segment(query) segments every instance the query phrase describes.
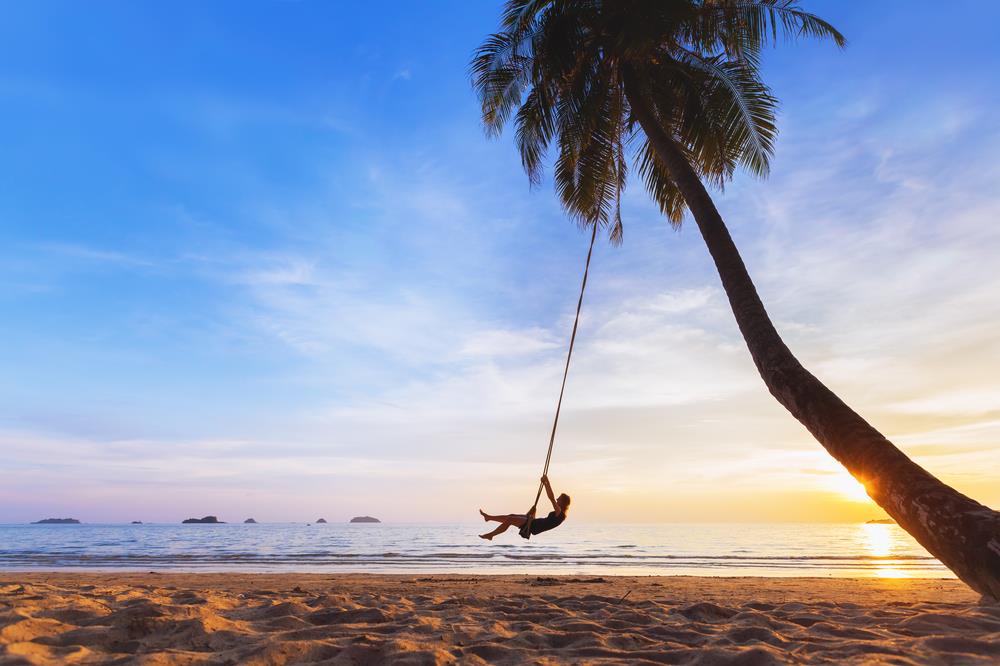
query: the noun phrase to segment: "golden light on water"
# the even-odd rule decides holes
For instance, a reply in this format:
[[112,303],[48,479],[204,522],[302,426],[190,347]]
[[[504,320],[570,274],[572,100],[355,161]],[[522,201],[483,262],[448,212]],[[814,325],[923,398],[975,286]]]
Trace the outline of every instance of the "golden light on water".
[[[884,558],[892,555],[892,531],[896,526],[885,524],[864,524],[860,526],[863,532],[865,545],[870,556]],[[876,577],[885,578],[908,578],[908,573],[897,565],[895,560],[877,561],[872,572]]]
[[865,533],[866,543],[869,555],[879,557],[888,557],[891,553],[891,538],[889,532],[890,525],[880,524],[864,524],[862,527]]
[[910,575],[907,571],[892,565],[884,565],[877,568],[874,575],[879,578],[905,579],[910,577]]

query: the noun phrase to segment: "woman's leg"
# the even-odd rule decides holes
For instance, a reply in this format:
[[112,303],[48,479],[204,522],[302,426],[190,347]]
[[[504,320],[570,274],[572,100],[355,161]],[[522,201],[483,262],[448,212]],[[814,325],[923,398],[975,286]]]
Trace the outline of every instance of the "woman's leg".
[[479,535],[483,539],[488,540],[492,540],[493,537],[498,535],[506,531],[512,524],[508,522],[502,522],[498,527],[491,532]]
[[486,522],[493,521],[502,523],[507,522],[517,526],[521,527],[526,519],[526,515],[522,514],[510,514],[494,515],[485,513],[482,509],[478,510]]
[[496,520],[501,523],[496,529],[491,532],[479,535],[482,539],[490,540],[494,537],[504,532],[513,525],[519,528],[523,526],[527,520],[527,516],[522,514],[510,514],[503,516],[491,516],[486,520]]

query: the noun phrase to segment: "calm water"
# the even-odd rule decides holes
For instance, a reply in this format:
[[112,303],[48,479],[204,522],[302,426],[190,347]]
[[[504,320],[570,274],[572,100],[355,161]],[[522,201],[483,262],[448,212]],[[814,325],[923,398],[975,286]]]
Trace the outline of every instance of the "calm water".
[[133,525],[87,525],[0,525],[0,570],[73,568],[157,570],[347,572],[449,572],[563,574],[652,574],[883,577],[951,577],[949,572],[896,525],[718,524],[619,525],[569,525],[553,533],[523,541],[513,530],[491,543],[476,538],[480,525],[313,524]]

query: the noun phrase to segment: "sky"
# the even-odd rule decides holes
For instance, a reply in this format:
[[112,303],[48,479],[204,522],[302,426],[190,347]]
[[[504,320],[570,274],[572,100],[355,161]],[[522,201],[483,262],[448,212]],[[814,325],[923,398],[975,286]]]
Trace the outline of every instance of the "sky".
[[[550,184],[530,189],[509,135],[487,140],[467,72],[471,52],[497,24],[500,2],[357,3],[275,0],[175,3],[53,0],[0,7],[0,523],[70,516],[89,522],[164,521],[211,514],[230,521],[344,520],[363,513],[398,522],[472,521],[480,505],[492,512],[524,511],[532,500],[544,458],[588,238],[561,213]],[[914,459],[948,483],[990,506],[1000,507],[1000,270],[1000,118],[1000,56],[994,46],[1000,3],[805,2],[848,36],[846,51],[827,43],[783,44],[765,55],[764,75],[781,101],[780,134],[770,179],[738,178],[715,197],[780,332],[803,363]],[[551,469],[554,486],[572,495],[574,519],[587,522],[854,521],[884,515],[796,421],[771,398],[757,376],[693,222],[673,231],[634,181],[624,195],[625,243],[597,246]]]

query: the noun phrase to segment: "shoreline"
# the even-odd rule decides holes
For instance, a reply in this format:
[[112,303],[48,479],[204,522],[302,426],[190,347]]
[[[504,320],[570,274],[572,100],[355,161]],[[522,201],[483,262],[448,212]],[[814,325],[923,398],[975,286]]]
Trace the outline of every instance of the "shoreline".
[[703,573],[704,568],[692,568],[673,573],[648,572],[622,567],[626,571],[619,573],[609,573],[604,569],[567,571],[567,567],[494,567],[492,571],[480,569],[448,571],[439,568],[420,571],[414,568],[384,568],[360,565],[356,567],[333,567],[328,569],[286,570],[258,570],[243,568],[210,567],[195,569],[176,568],[69,566],[60,568],[12,567],[0,570],[0,575],[21,576],[73,574],[84,576],[139,576],[146,575],[169,576],[296,576],[339,577],[365,576],[405,577],[442,577],[455,576],[483,578],[521,578],[534,576],[588,578],[602,577],[607,579],[628,578],[676,578],[794,580],[811,579],[825,581],[863,581],[894,580],[959,582],[954,574],[937,576],[919,575],[903,575],[899,576],[872,574],[866,575],[830,573],[822,574],[799,570],[782,573],[771,571],[758,574],[735,572],[713,574]]
[[878,589],[921,589],[943,583],[945,593],[962,597],[962,589],[977,597],[971,589],[952,575],[948,577],[924,576],[903,577],[883,576],[827,576],[806,575],[770,576],[675,574],[538,573],[532,572],[486,573],[475,571],[409,571],[405,573],[360,571],[250,571],[235,569],[212,571],[187,569],[97,568],[71,567],[73,568],[37,569],[0,568],[0,585],[15,578],[30,583],[79,582],[72,579],[86,579],[91,582],[127,582],[148,584],[153,576],[158,583],[168,579],[182,579],[185,584],[201,581],[206,585],[224,585],[232,589],[250,583],[247,579],[281,582],[285,580],[352,583],[362,578],[366,583],[395,582],[457,582],[468,581],[509,583],[543,577],[565,582],[600,579],[607,583],[626,581],[662,581],[681,580],[749,582],[755,581],[779,583],[793,581],[811,581],[865,585],[882,583]]
[[234,663],[242,664],[411,662],[416,663],[624,663],[744,663],[748,664],[886,662],[905,664],[942,662],[995,663],[1000,659],[1000,606],[979,606],[979,596],[956,580],[943,579],[544,575],[233,573],[112,573],[0,571],[0,662],[28,664],[125,660],[147,664]]

